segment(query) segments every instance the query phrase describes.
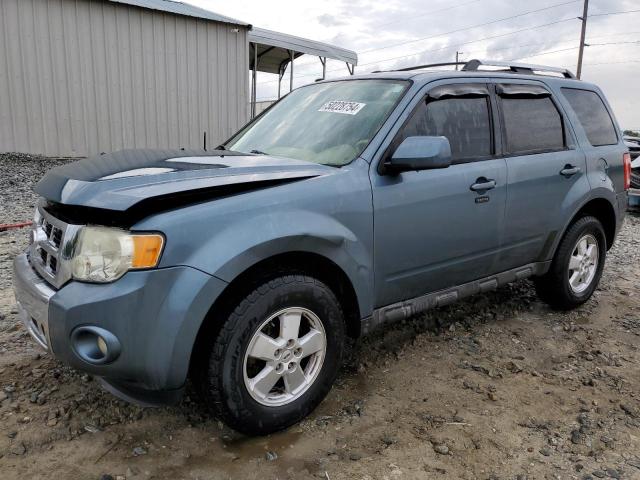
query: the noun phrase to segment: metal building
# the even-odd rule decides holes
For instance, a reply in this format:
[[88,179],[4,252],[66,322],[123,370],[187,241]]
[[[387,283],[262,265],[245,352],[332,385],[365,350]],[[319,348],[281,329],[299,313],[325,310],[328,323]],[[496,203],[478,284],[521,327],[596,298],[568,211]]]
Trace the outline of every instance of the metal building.
[[255,106],[256,72],[277,73],[280,82],[288,68],[292,87],[294,60],[304,54],[319,57],[324,79],[327,58],[345,62],[351,74],[357,62],[357,53],[327,44],[264,29],[254,29],[247,23],[173,0],[0,0],[0,152],[13,151],[63,157],[81,157],[128,148],[201,148],[205,145],[214,147],[227,138],[249,120],[251,114],[271,103]]
[[202,147],[205,131],[210,145],[227,138],[249,119],[249,57],[248,38],[249,24],[178,2],[159,0],[0,0],[0,152],[15,151],[57,156],[78,157],[127,148]]

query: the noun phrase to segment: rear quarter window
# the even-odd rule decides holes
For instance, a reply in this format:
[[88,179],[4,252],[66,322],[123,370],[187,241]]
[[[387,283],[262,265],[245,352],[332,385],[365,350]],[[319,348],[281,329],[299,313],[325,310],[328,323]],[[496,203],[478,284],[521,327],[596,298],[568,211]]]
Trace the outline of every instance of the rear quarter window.
[[567,88],[562,88],[562,92],[574,111],[587,136],[589,142],[593,147],[618,144],[618,139],[613,121],[600,96],[595,91]]

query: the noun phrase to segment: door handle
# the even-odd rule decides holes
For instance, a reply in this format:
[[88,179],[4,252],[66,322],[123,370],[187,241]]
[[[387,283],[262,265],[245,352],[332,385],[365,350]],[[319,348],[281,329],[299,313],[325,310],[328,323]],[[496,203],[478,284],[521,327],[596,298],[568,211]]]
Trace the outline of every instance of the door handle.
[[581,171],[580,167],[577,167],[570,164],[566,164],[564,168],[559,172],[562,176],[564,176],[568,178],[580,172]]
[[480,192],[490,190],[496,187],[496,181],[492,179],[486,179],[485,177],[481,177],[475,181],[477,182],[470,186],[470,188],[473,191]]

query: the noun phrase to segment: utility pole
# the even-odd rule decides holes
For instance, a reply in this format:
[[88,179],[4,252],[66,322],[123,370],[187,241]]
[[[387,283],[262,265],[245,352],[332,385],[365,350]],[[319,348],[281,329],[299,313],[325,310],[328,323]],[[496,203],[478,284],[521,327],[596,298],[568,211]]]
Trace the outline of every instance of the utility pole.
[[456,51],[456,61],[455,70],[458,71],[458,68],[459,56],[465,52]]
[[584,4],[583,15],[578,19],[582,20],[581,35],[579,49],[577,69],[577,78],[579,79],[581,78],[583,58],[585,43],[586,30],[588,15],[588,8],[589,0],[584,0]]

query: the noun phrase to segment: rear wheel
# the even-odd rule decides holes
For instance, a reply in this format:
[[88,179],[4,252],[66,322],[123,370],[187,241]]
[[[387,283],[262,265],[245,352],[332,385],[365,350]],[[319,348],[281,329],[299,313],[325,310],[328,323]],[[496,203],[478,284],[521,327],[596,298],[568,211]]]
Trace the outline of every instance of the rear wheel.
[[329,392],[341,364],[344,346],[344,317],[338,301],[333,292],[322,281],[306,276],[292,275],[279,277],[264,283],[239,302],[222,327],[217,337],[211,340],[206,363],[199,376],[200,388],[207,404],[217,416],[234,429],[247,434],[266,434],[283,429],[299,421],[311,412]]
[[603,227],[599,220],[592,216],[584,216],[573,223],[561,241],[551,266],[549,272],[535,280],[536,289],[540,298],[555,308],[562,309],[572,309],[584,303],[590,298],[597,287],[603,271],[606,255],[606,239]]

